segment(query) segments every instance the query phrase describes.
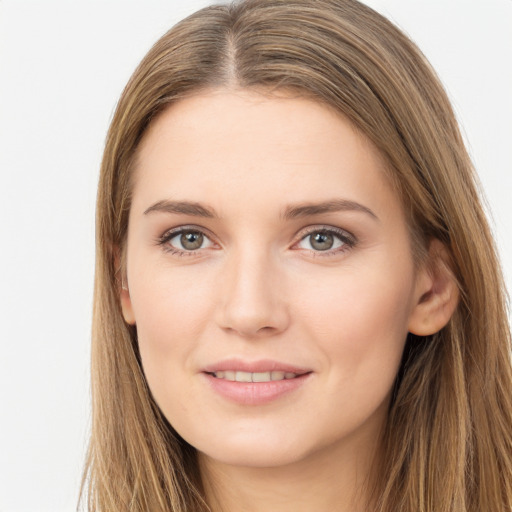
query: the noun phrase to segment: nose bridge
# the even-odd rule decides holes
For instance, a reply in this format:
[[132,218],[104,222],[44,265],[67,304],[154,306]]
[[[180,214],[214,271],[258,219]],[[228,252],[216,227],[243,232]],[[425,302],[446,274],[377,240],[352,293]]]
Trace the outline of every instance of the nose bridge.
[[226,261],[222,283],[222,299],[219,304],[219,324],[222,328],[234,331],[245,337],[256,336],[280,332],[285,329],[288,323],[288,313],[285,295],[282,288],[283,278],[279,263],[270,251],[247,244],[234,250]]

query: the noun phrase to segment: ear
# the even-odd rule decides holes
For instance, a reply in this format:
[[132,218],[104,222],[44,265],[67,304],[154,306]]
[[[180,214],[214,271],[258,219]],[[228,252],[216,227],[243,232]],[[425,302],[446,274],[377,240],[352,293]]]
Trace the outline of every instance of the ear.
[[428,336],[440,331],[448,322],[452,316],[458,304],[459,298],[459,291],[456,279],[450,267],[450,256],[445,246],[438,239],[433,239],[430,244],[427,259],[418,272],[415,293],[415,304],[410,316],[408,330],[413,334],[420,336]]
[[116,271],[116,279],[120,301],[123,317],[126,323],[130,325],[135,325],[135,318],[128,286],[126,272],[126,263],[120,248],[116,246],[113,251],[114,257],[114,263]]

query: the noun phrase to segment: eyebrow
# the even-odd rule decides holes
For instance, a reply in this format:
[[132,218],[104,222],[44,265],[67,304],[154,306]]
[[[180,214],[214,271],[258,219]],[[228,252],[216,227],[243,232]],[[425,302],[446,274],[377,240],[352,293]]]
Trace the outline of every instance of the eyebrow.
[[[318,203],[303,203],[296,205],[291,205],[286,208],[282,216],[286,220],[290,220],[327,213],[343,211],[355,211],[364,213],[376,220],[379,220],[376,214],[369,208],[359,203],[350,200],[342,199],[335,199]],[[220,218],[213,208],[196,202],[167,200],[161,200],[152,205],[144,211],[144,215],[154,212],[158,212],[187,215],[206,218]]]
[[207,218],[214,218],[219,217],[213,208],[201,204],[196,202],[165,200],[161,200],[151,206],[144,211],[144,215],[154,212],[174,213]]
[[287,207],[283,215],[284,219],[288,220],[328,213],[343,211],[355,211],[364,213],[376,220],[379,220],[376,214],[369,208],[359,203],[350,200],[342,199],[335,199],[319,203],[306,203]]

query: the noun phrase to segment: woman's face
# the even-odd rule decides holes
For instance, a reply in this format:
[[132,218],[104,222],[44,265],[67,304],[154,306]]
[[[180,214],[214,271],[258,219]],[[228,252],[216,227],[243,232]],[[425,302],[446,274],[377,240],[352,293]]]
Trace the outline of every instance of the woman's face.
[[208,459],[243,466],[277,466],[372,443],[376,438],[386,413],[412,315],[421,297],[413,263],[406,219],[400,203],[385,176],[384,163],[376,149],[343,118],[314,101],[282,95],[272,97],[248,91],[219,89],[196,95],[174,104],[152,123],[138,152],[127,246],[127,290],[120,291],[125,320],[136,325],[143,368],[155,400],[178,433]]

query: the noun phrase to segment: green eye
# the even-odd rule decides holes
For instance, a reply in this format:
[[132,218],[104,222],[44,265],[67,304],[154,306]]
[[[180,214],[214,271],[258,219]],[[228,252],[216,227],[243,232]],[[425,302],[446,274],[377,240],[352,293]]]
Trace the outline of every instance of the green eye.
[[169,250],[186,253],[188,252],[192,252],[207,248],[213,245],[213,243],[205,234],[198,230],[192,229],[184,229],[172,232],[164,236],[161,243],[169,248]]
[[185,232],[187,233],[182,233],[179,237],[180,242],[183,249],[188,250],[195,250],[201,248],[203,243],[204,237],[200,232]]
[[349,248],[355,246],[355,241],[350,234],[340,229],[334,228],[324,228],[311,231],[304,236],[297,245],[298,248],[316,252],[341,251],[345,248]]
[[313,234],[309,235],[309,242],[312,248],[319,251],[324,251],[333,248],[335,241],[334,236],[329,233],[318,232]]

